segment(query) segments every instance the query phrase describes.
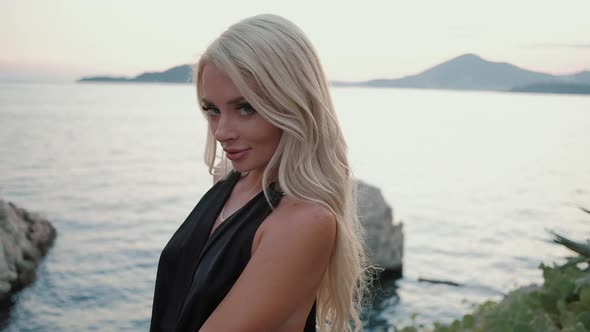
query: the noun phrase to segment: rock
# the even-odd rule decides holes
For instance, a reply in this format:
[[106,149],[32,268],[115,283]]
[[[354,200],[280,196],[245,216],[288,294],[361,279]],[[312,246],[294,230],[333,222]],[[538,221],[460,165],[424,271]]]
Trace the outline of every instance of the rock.
[[403,241],[404,240],[402,223],[393,224],[393,213],[392,208],[388,205],[379,189],[361,181],[358,181],[357,194],[357,203],[360,219],[365,229],[366,233],[369,259],[372,264],[384,269],[385,273],[394,275],[400,277],[402,273]]
[[37,214],[26,211],[10,202],[6,202],[0,199],[0,300],[5,300],[14,292],[28,285],[35,279],[37,266],[41,258],[46,254],[56,237],[56,231],[49,221]]

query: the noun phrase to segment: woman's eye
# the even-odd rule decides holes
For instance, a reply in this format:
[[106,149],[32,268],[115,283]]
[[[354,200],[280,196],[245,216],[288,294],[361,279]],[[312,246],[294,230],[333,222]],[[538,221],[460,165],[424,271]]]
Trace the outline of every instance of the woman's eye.
[[211,107],[203,106],[202,109],[208,116],[218,116],[220,113],[218,109],[214,107]]
[[253,107],[249,104],[244,104],[240,105],[238,109],[239,109],[241,115],[248,115],[252,114],[256,112]]

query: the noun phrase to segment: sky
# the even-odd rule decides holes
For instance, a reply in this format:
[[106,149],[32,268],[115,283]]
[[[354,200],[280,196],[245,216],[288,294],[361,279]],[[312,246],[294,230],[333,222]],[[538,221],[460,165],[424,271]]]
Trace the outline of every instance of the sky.
[[488,60],[512,63],[522,68],[556,74],[569,74],[590,68],[590,0],[497,0],[493,1],[465,0],[348,1],[294,0],[205,1],[97,0],[0,0],[0,81],[73,81],[82,76],[106,75],[119,76],[134,76],[146,71],[161,71],[177,65],[192,63],[205,48],[227,27],[243,18],[262,13],[278,14],[295,22],[308,36],[317,49],[329,79],[351,81],[379,78],[394,78],[414,74],[464,53],[475,53]]

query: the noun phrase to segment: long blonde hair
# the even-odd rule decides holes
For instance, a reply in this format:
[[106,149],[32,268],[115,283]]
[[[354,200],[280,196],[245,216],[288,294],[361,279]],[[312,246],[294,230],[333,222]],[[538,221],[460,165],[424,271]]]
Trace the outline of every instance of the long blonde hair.
[[[287,19],[275,15],[265,14],[245,19],[230,27],[210,45],[200,58],[194,69],[194,82],[196,82],[198,99],[201,100],[201,77],[204,64],[211,64],[225,72],[245,98],[262,117],[282,130],[282,136],[275,153],[264,171],[262,183],[266,189],[270,174],[275,174],[280,187],[285,194],[298,199],[316,202],[325,206],[335,215],[337,222],[336,244],[317,296],[317,321],[320,331],[362,330],[359,313],[366,280],[366,257],[363,232],[357,215],[355,187],[347,157],[347,146],[340,128],[329,91],[329,87],[319,59],[311,43],[300,29]],[[217,144],[212,133],[208,130],[205,160],[211,174],[222,175],[228,171],[225,155],[217,156]]]

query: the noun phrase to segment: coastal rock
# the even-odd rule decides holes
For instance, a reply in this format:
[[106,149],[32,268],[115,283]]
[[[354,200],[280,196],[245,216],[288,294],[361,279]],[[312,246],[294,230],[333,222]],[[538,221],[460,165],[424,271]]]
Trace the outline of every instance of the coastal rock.
[[366,232],[368,251],[370,263],[384,269],[384,273],[401,276],[402,272],[403,243],[404,239],[402,223],[393,224],[393,213],[392,208],[388,205],[379,189],[361,181],[358,181],[357,194],[357,203],[360,220],[364,227]]
[[0,300],[4,300],[16,291],[30,284],[35,278],[37,265],[52,244],[56,236],[56,230],[47,220],[36,213],[32,213],[17,206],[10,202],[6,202],[0,199]]

